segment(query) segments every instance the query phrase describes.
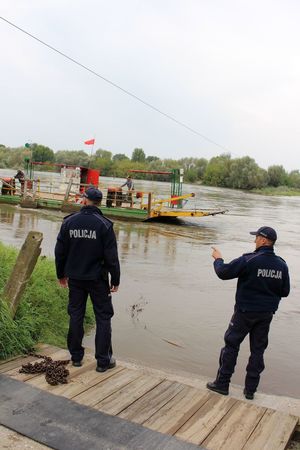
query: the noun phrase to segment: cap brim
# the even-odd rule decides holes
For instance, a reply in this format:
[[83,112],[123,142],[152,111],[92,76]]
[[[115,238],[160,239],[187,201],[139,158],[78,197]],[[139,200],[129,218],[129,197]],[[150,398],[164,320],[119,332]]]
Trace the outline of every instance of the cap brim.
[[251,235],[257,235],[258,234],[257,231],[253,231],[248,233]]

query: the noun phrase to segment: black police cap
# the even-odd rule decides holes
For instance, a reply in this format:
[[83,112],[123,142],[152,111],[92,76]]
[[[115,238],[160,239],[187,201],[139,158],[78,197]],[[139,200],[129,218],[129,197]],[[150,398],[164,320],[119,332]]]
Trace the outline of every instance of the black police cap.
[[84,197],[90,200],[94,201],[98,200],[98,201],[102,200],[102,198],[103,196],[101,191],[96,188],[90,187],[92,188],[89,188],[84,192],[83,197]]
[[250,232],[251,236],[252,235],[258,236],[259,235],[268,239],[274,242],[277,240],[277,234],[275,230],[271,227],[266,226],[262,226],[256,231]]

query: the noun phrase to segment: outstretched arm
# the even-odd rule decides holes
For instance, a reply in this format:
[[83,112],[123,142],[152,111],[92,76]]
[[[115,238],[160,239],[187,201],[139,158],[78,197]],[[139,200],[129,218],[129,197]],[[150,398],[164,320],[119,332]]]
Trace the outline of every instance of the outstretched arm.
[[243,269],[245,268],[246,262],[245,258],[242,256],[233,260],[229,264],[225,264],[221,253],[216,247],[212,247],[213,250],[212,255],[214,259],[214,269],[216,273],[219,278],[224,280],[236,278],[240,275]]

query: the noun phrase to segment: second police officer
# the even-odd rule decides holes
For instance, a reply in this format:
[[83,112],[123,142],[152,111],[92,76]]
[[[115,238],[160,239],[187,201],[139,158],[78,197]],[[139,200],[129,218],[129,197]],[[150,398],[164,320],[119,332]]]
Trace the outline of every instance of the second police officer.
[[229,386],[236,363],[240,345],[249,333],[250,345],[250,355],[246,371],[244,394],[247,399],[253,399],[260,379],[260,375],[264,368],[264,352],[268,344],[268,336],[270,324],[279,304],[281,297],[288,297],[290,289],[290,284],[288,268],[284,260],[274,253],[274,245],[277,239],[277,233],[272,227],[264,226],[249,234],[255,235],[255,251],[241,256],[226,264],[219,250],[213,247],[214,268],[217,276],[223,280],[238,278],[236,293],[234,313],[224,337],[225,345],[220,354],[218,372],[214,381],[207,383],[207,388],[224,395],[228,395]]

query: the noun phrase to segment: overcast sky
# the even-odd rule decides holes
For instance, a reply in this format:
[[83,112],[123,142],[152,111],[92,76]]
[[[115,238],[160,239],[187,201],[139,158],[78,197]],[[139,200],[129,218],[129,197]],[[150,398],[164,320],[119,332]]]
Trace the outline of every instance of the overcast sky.
[[187,156],[211,158],[227,151],[234,157],[249,155],[262,167],[281,163],[287,170],[300,169],[300,107],[300,2],[296,0],[76,0],[0,0],[0,15],[55,47],[98,73],[219,144],[221,148],[175,123],[67,60],[0,20],[1,81],[0,86],[0,143],[9,146],[20,146],[29,141],[47,145],[55,151],[62,149],[88,149],[82,141],[96,137],[96,147],[131,156],[134,147],[142,147],[147,155],[178,159]]

